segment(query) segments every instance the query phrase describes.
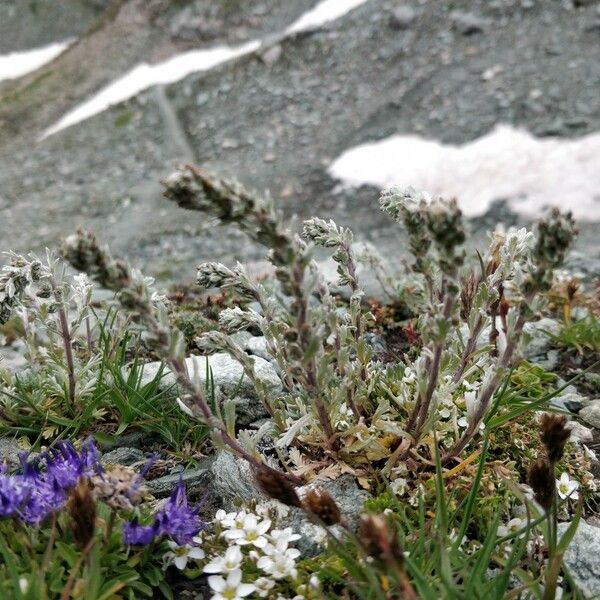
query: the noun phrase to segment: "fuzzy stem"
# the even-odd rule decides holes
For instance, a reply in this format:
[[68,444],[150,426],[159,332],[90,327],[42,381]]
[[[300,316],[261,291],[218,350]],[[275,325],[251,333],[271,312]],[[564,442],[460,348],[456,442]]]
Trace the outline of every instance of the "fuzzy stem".
[[55,299],[59,305],[58,313],[60,328],[60,333],[65,352],[65,358],[67,363],[68,383],[68,395],[70,407],[72,411],[75,409],[75,397],[76,387],[74,361],[72,345],[73,340],[70,331],[66,312],[63,299],[63,294],[55,278],[51,276],[50,281]]
[[95,542],[95,538],[92,538],[88,543],[81,553],[69,576],[61,594],[61,600],[68,600],[71,596],[72,591],[83,562],[87,559],[92,548]]
[[[407,426],[407,431],[411,432],[414,428],[413,436],[415,445],[417,443],[427,416],[433,395],[438,381],[441,359],[444,347],[445,338],[436,343],[434,350],[434,355],[429,372],[428,385],[424,396],[420,397],[420,401],[415,405]],[[451,316],[454,297],[446,289],[446,296],[443,309],[443,319],[448,320]]]
[[86,332],[86,336],[88,352],[88,356],[91,357],[93,354],[93,343],[92,339],[91,330],[90,320],[89,316],[86,316],[85,321]]
[[502,374],[506,368],[510,365],[515,349],[523,331],[526,320],[524,312],[526,307],[532,302],[534,292],[524,299],[524,304],[517,319],[513,335],[507,340],[507,344],[504,352],[496,368],[495,373],[481,393],[479,399],[478,405],[473,418],[462,436],[458,441],[442,458],[442,462],[446,463],[450,461],[460,454],[473,438],[487,410],[489,404],[500,383]]
[[189,391],[195,403],[200,410],[206,424],[214,430],[225,444],[230,447],[233,452],[248,462],[256,469],[264,469],[275,472],[297,485],[302,485],[303,481],[299,478],[290,474],[281,472],[263,463],[242,446],[237,440],[230,435],[224,425],[213,413],[205,397],[192,382],[189,377],[184,362],[177,359],[172,358],[167,360],[169,365],[176,376],[179,383]]
[[[310,343],[310,328],[307,322],[308,308],[308,300],[303,290],[304,272],[304,267],[300,262],[295,265],[293,270],[292,285],[292,289],[295,299],[294,303],[296,310],[296,324],[298,332],[300,345],[304,353],[307,350]],[[335,433],[329,417],[326,405],[318,389],[316,373],[316,364],[313,356],[306,367],[306,374],[305,379],[308,386],[312,393],[314,403],[318,418],[325,435],[325,441],[329,450],[334,451],[336,447]]]
[[483,323],[483,319],[481,315],[478,315],[473,328],[462,355],[459,368],[453,378],[453,382],[456,383],[460,382],[471,356],[475,350],[478,338],[482,330]]

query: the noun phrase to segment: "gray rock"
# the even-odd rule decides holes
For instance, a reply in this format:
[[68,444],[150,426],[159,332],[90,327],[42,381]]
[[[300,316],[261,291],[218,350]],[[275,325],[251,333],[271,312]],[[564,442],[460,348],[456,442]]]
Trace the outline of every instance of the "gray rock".
[[587,427],[576,421],[573,420],[568,423],[568,427],[571,431],[570,440],[577,443],[587,444],[593,442],[593,432]]
[[463,35],[471,35],[484,32],[489,24],[489,21],[478,16],[473,13],[460,11],[456,10],[451,13],[451,20],[453,28]]
[[12,372],[16,372],[21,370],[27,366],[28,362],[23,353],[24,350],[17,347],[9,346],[0,347],[0,369],[4,368]]
[[[233,402],[236,408],[236,425],[245,427],[255,422],[268,416],[268,412],[262,403],[254,398],[241,398],[236,396]],[[218,396],[223,401],[228,398],[222,394]]]
[[579,413],[579,417],[584,421],[590,425],[596,428],[600,428],[600,400],[593,400],[586,406],[581,409]]
[[250,355],[257,356],[261,358],[270,362],[272,358],[267,350],[267,339],[263,336],[253,336],[245,344],[244,348]]
[[546,355],[533,357],[535,363],[547,371],[554,371],[558,365],[560,356],[560,352],[557,349],[547,350]]
[[212,482],[213,478],[211,468],[214,461],[211,457],[203,460],[201,465],[195,468],[186,470],[180,473],[171,474],[152,480],[146,482],[146,486],[153,495],[158,498],[164,497],[170,495],[177,485],[181,478],[186,486],[186,490],[189,495],[200,496],[212,489]]
[[[573,413],[577,413],[591,401],[588,398],[578,393],[577,389],[573,385],[569,385],[557,396],[553,398],[550,402],[551,405],[561,410],[565,410]],[[559,386],[565,384],[560,382],[559,382]]]
[[549,334],[558,335],[561,327],[559,322],[550,318],[543,318],[538,321],[527,323],[524,328],[524,333],[526,337],[524,355],[528,360],[540,357],[544,357],[551,347],[552,339]]
[[226,510],[235,509],[237,503],[263,498],[265,498],[255,485],[253,472],[248,462],[235,456],[227,450],[218,451],[210,469],[211,490]]
[[[525,323],[524,334],[523,354],[526,359],[537,364],[548,370],[552,370],[558,360],[558,353],[551,349],[552,339],[548,334],[557,335],[560,330],[560,323],[553,319],[547,318],[543,318],[538,321]],[[477,342],[477,348],[480,349],[489,343],[489,337],[491,329],[491,325],[489,324],[484,327],[479,336]],[[465,324],[461,324],[460,329],[464,344],[469,338],[469,327]]]
[[[600,570],[600,528],[590,525],[581,519],[571,544],[568,547],[564,557],[565,564],[578,587],[586,598],[596,597],[600,596],[600,578],[598,574]],[[562,523],[558,525],[559,534],[563,534],[568,527],[569,523]]]
[[103,465],[110,464],[128,466],[145,460],[146,458],[143,452],[136,448],[128,447],[118,447],[103,455],[101,461]]
[[282,48],[280,44],[275,44],[265,49],[265,50],[260,53],[260,58],[267,66],[271,66],[278,61],[282,54]]
[[253,336],[250,332],[246,331],[239,331],[234,333],[230,336],[238,345],[244,348],[247,343]]
[[408,5],[401,5],[393,10],[390,17],[390,26],[395,29],[401,30],[409,28],[416,18],[417,14],[414,8]]
[[[253,384],[245,375],[241,364],[225,353],[218,353],[208,357],[208,366],[212,372],[215,389],[215,395],[219,398],[231,398],[235,395],[235,401],[237,408],[237,422],[241,425],[246,425],[266,415],[266,411],[260,401]],[[274,368],[269,362],[257,356],[252,357],[257,378],[263,382],[272,395],[276,395],[282,391],[282,384]],[[201,389],[205,388],[207,381],[207,357],[193,356],[186,359],[186,365],[191,376],[195,378]],[[144,364],[143,369],[142,383],[146,383],[155,377],[160,365],[159,361]],[[175,379],[170,370],[166,369],[160,386],[163,389],[167,389],[175,384]]]
[[384,358],[388,350],[387,343],[384,337],[376,333],[372,332],[368,332],[364,334],[363,338],[367,344],[371,346],[373,350],[374,356],[376,359],[380,359]]
[[0,465],[7,464],[10,468],[19,465],[19,453],[24,450],[20,447],[17,440],[12,438],[0,438]]
[[584,283],[589,284],[596,278],[600,276],[600,258],[591,254],[587,254],[580,252],[574,251],[568,254],[565,264],[565,269],[581,278]]

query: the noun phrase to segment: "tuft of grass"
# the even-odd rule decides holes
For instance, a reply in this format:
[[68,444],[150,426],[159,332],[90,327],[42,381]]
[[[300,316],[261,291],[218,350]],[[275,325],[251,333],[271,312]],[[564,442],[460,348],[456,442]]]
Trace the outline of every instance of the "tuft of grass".
[[581,355],[591,352],[596,353],[600,353],[600,320],[591,313],[586,318],[574,321],[565,322],[560,332],[554,335],[548,332],[548,334],[552,339],[556,345],[563,349],[574,351]]

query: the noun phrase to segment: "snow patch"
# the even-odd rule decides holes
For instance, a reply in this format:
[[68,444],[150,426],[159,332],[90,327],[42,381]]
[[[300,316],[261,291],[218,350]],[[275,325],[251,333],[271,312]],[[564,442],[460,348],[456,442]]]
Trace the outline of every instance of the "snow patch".
[[326,24],[343,16],[355,8],[365,3],[368,0],[324,0],[302,15],[291,25],[285,31],[286,34],[295,33],[301,31],[318,28]]
[[513,211],[528,217],[536,217],[548,207],[556,205],[565,210],[572,210],[576,217],[583,220],[600,220],[600,132],[575,139],[553,138],[538,138],[524,130],[505,125],[498,125],[487,134],[463,145],[451,145],[413,135],[395,135],[382,140],[357,146],[343,153],[330,167],[329,173],[348,187],[358,187],[366,183],[383,189],[392,186],[409,186],[437,195],[457,198],[463,212],[470,217],[485,214],[494,200],[505,199]]
[[51,61],[67,49],[73,40],[58,42],[43,47],[22,51],[18,51],[3,55],[0,55],[0,81],[11,79],[15,79],[38,69],[45,64]]
[[[104,111],[111,106],[127,100],[155,85],[174,83],[193,73],[207,70],[215,67],[222,63],[252,52],[260,46],[261,40],[255,40],[234,48],[222,46],[209,49],[189,51],[171,58],[164,62],[153,65],[142,63],[100,91],[93,97],[67,113],[55,124],[47,129],[40,138],[43,139]],[[284,31],[284,36],[303,30],[317,28],[344,15],[368,0],[324,0],[303,15]]]
[[42,139],[54,134],[61,130],[78,123],[106,110],[111,106],[127,100],[155,85],[173,83],[180,80],[193,73],[209,70],[223,63],[254,51],[260,46],[260,41],[252,41],[237,47],[231,47],[221,46],[209,49],[193,50],[175,56],[163,62],[152,65],[145,63],[140,64],[118,79],[101,90],[89,100],[81,104],[65,115],[54,125],[44,132]]

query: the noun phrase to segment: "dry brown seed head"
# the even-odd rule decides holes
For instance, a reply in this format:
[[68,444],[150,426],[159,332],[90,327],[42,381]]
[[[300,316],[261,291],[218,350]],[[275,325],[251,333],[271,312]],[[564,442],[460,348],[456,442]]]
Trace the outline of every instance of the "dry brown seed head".
[[361,543],[367,554],[373,558],[401,564],[404,557],[395,527],[386,519],[379,515],[363,514],[360,519],[359,530],[358,536]]
[[255,475],[256,480],[261,490],[268,496],[279,501],[288,506],[298,507],[302,507],[302,504],[294,486],[281,474],[269,469],[259,469]]
[[309,512],[315,515],[328,526],[337,524],[341,522],[341,512],[337,504],[329,492],[322,489],[310,489],[303,498],[303,507]]
[[92,488],[92,493],[95,499],[103,501],[112,508],[117,509],[131,509],[141,501],[147,493],[147,490],[142,483],[138,474],[132,469],[126,467],[118,466],[113,468],[91,478]]
[[79,549],[85,548],[94,536],[96,516],[96,505],[86,481],[81,480],[71,493],[68,505],[69,514],[71,518],[71,529],[74,540]]
[[567,427],[567,420],[566,416],[549,413],[544,413],[541,417],[541,439],[546,449],[550,462],[555,463],[559,461],[563,456],[566,443],[571,435],[571,431]]
[[555,493],[555,477],[553,465],[545,458],[540,458],[530,467],[529,474],[529,483],[534,492],[536,501],[547,511],[551,509]]

